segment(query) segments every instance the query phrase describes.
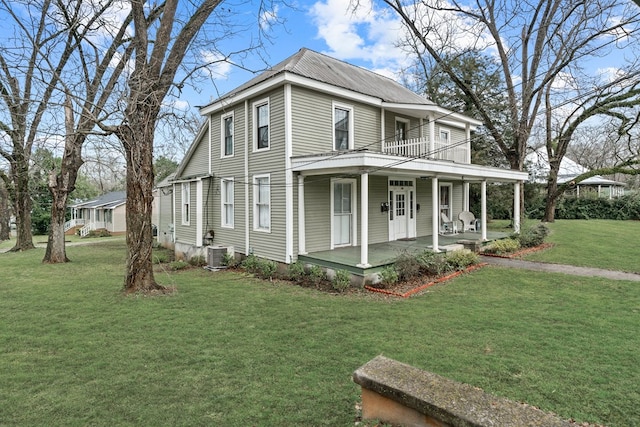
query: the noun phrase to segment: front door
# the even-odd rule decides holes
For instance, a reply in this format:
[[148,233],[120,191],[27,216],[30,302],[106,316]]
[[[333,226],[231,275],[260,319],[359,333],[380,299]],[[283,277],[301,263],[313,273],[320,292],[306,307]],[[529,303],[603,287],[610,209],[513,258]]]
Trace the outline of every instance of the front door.
[[345,246],[354,244],[352,239],[353,233],[353,183],[349,181],[338,181],[333,183],[333,246]]
[[407,210],[407,191],[397,191],[397,189],[394,193],[394,201],[393,205],[394,211],[394,235],[396,239],[401,239],[408,237],[407,229],[408,231]]

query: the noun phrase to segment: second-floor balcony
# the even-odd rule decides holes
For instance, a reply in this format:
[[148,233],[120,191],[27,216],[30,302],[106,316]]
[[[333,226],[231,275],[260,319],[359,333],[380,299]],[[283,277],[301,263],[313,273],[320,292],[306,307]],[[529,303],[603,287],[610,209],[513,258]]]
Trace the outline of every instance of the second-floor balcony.
[[460,163],[470,163],[470,157],[467,143],[461,144],[453,144],[448,141],[443,141],[436,138],[432,143],[427,137],[404,140],[392,141],[384,141],[382,147],[383,153],[397,155],[405,157],[411,157],[435,160],[443,160],[452,161]]

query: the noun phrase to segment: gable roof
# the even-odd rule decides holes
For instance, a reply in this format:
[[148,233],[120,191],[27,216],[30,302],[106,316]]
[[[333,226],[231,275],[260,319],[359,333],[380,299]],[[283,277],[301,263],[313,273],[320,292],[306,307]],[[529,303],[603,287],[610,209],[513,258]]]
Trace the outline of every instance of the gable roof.
[[[530,182],[546,184],[550,168],[547,153],[544,148],[540,148],[528,153],[524,161],[529,172]],[[580,175],[590,170],[565,156],[561,161],[558,173],[558,183],[561,184],[571,181]],[[610,185],[627,186],[622,182],[606,179],[599,175],[595,175],[580,182],[580,185]]]
[[432,101],[415,93],[389,78],[368,70],[339,60],[303,47],[295,54],[202,108],[205,109],[220,102],[234,97],[244,91],[275,78],[286,72],[301,77],[330,85],[360,94],[376,98],[388,103],[427,105],[435,105]]
[[118,191],[114,192],[107,193],[95,199],[86,202],[82,202],[69,206],[75,208],[91,208],[112,209],[126,203],[126,191]]

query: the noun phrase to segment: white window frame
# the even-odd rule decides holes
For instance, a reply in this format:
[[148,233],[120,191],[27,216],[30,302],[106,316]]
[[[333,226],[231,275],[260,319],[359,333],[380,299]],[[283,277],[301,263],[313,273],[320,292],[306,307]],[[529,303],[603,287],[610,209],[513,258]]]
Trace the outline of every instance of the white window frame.
[[[350,179],[342,178],[332,178],[331,181],[330,197],[331,239],[331,249],[338,247],[357,246],[358,242],[357,240],[358,224],[357,218],[358,218],[357,180],[349,178]],[[334,189],[336,183],[346,183],[351,184],[352,222],[351,237],[351,243],[344,245],[336,245],[334,237]]]
[[[230,112],[221,116],[221,144],[220,157],[222,158],[233,157],[235,152],[235,123],[234,112]],[[231,154],[226,154],[226,139],[225,130],[226,132],[225,123],[226,119],[231,118],[231,137],[232,143],[231,150]]]
[[[268,151],[271,146],[271,138],[270,133],[271,129],[270,118],[270,103],[269,98],[265,98],[258,101],[254,102],[252,106],[253,116],[253,146],[254,152],[261,151]],[[267,119],[268,123],[267,136],[267,147],[258,148],[258,108],[265,106],[266,104],[267,110]]]
[[[235,208],[234,203],[235,193],[234,178],[221,178],[221,227],[233,229],[234,228],[234,224]],[[231,200],[227,199],[228,192],[227,192],[229,185],[231,189]],[[227,215],[227,207],[230,206],[231,210],[230,219]]]
[[394,137],[396,141],[397,141],[401,140],[398,138],[397,131],[397,123],[403,123],[405,126],[405,134],[402,140],[407,141],[405,140],[409,140],[408,135],[410,128],[410,120],[405,118],[399,117],[395,117],[394,128]]
[[[445,143],[445,142],[449,144],[451,143],[451,134],[450,130],[440,128],[439,133],[439,139],[441,143]],[[444,139],[443,136],[443,135],[446,135]]]
[[[253,178],[253,210],[254,216],[253,226],[254,231],[269,232],[271,231],[271,187],[270,174],[264,174],[262,175],[255,175]],[[259,202],[259,188],[258,181],[267,178],[267,182],[269,193],[268,200]],[[261,227],[260,224],[260,205],[266,205],[268,209],[268,225]]]
[[183,182],[181,186],[181,203],[182,207],[181,212],[181,217],[182,215],[181,221],[182,225],[190,225],[191,206],[190,193],[190,188],[191,182]]
[[344,104],[339,102],[333,101],[332,104],[331,117],[332,129],[331,127],[332,135],[332,151],[344,151],[336,149],[336,130],[335,113],[336,109],[344,110],[349,113],[348,136],[348,146],[346,150],[353,150],[355,145],[354,142],[354,126],[355,118],[354,109],[352,105]]

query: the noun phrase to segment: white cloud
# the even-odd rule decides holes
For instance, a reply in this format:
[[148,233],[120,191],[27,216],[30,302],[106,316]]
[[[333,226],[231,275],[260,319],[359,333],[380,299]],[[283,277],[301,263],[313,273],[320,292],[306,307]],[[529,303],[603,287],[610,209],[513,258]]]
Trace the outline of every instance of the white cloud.
[[317,37],[325,41],[329,48],[328,54],[341,60],[360,60],[368,62],[381,73],[387,75],[393,75],[407,60],[405,53],[395,46],[403,31],[400,21],[383,10],[375,10],[371,2],[366,0],[360,2],[359,8],[353,12],[351,0],[322,0],[312,5],[310,12],[313,21],[317,28]]
[[200,54],[205,64],[209,64],[204,68],[204,73],[209,77],[216,80],[223,79],[227,79],[232,69],[232,64],[225,60],[224,56],[223,56],[217,52],[207,51],[201,51]]

